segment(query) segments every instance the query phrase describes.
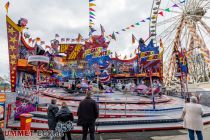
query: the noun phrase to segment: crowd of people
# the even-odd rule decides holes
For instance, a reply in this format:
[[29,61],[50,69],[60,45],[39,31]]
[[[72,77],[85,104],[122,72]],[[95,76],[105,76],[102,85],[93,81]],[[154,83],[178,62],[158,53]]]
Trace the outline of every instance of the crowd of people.
[[[91,97],[91,93],[88,89],[84,92],[86,92],[86,98],[80,102],[77,113],[78,118],[77,125],[82,127],[82,140],[87,140],[88,131],[90,134],[90,140],[95,140],[95,124],[96,120],[99,116],[99,108],[97,103]],[[49,129],[53,131],[54,132],[58,131],[63,132],[62,140],[65,140],[66,135],[68,139],[68,140],[72,140],[71,136],[71,132],[70,130],[74,128],[72,126],[70,129],[66,129],[69,128],[68,125],[68,124],[72,125],[71,123],[67,123],[68,121],[72,122],[74,119],[73,115],[67,106],[66,102],[63,102],[61,107],[59,111],[58,105],[56,105],[56,100],[54,99],[53,98],[50,105],[49,105],[47,114],[48,116],[48,123]],[[63,123],[64,126],[67,122],[66,127],[59,127],[59,123]],[[54,140],[54,135],[51,135],[51,140]],[[64,130],[57,130],[60,129],[64,129],[62,128],[67,128]]]

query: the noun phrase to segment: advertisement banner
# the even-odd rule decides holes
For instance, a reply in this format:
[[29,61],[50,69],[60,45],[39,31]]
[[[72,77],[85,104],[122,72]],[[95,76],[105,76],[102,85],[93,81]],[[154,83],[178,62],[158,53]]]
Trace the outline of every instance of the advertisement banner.
[[4,126],[4,122],[5,112],[5,108],[6,94],[4,93],[0,93],[0,127],[3,128]]

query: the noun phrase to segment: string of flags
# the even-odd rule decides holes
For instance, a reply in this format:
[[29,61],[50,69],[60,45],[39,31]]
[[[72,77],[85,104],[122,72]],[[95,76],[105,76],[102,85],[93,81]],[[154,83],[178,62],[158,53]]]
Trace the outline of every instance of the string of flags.
[[[139,21],[124,28],[120,30],[116,31],[115,31],[111,34],[107,35],[106,38],[110,38],[116,40],[116,35],[115,37],[116,33],[118,35],[122,32],[124,32],[136,27],[142,24],[142,23],[149,22],[150,22],[152,18],[157,18],[157,16],[153,17],[148,17]],[[167,12],[171,12],[171,8],[175,8],[179,7],[179,4],[181,4],[185,3],[185,0],[181,1],[177,3],[175,3],[170,7],[159,11],[161,12],[157,13],[159,14],[157,15],[164,16],[164,13]]]
[[96,0],[89,0],[89,36],[91,36],[93,32],[97,31],[93,28],[94,24],[95,16],[96,16],[94,7],[97,5],[93,2]]

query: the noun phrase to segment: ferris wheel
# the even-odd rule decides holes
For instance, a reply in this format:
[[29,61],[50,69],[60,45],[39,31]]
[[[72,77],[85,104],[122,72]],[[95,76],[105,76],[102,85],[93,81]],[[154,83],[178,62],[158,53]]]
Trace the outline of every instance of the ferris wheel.
[[[176,59],[174,53],[174,48],[180,51],[184,49],[186,52],[187,61],[188,65],[188,79],[192,82],[200,82],[209,80],[210,52],[209,50],[210,46],[210,0],[170,0],[165,3],[160,0],[154,0],[151,12],[150,33],[151,37],[154,41],[157,46],[160,39],[161,39],[164,45],[164,84],[169,85],[171,81],[175,80],[176,70],[177,66],[176,63]],[[162,14],[162,17],[158,16],[159,11],[164,11],[164,17]]]

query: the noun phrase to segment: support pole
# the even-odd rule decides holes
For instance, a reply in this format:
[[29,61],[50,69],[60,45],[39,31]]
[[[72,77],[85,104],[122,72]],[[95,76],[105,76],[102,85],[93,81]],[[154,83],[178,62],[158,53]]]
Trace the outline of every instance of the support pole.
[[150,82],[151,88],[152,96],[153,110],[155,110],[156,109],[155,104],[155,100],[152,84],[153,86],[152,77],[152,70],[151,69],[149,70]]

